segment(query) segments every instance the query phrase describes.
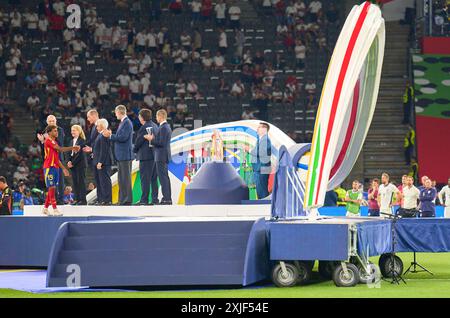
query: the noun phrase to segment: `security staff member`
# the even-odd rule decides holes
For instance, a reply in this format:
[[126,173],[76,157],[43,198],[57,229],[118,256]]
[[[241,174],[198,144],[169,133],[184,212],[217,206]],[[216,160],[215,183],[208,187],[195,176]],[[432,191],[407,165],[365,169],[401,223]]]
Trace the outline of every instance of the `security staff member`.
[[0,177],[0,190],[2,194],[1,196],[0,205],[0,215],[11,215],[12,213],[12,192],[10,188],[9,188],[5,177],[1,176]]
[[151,127],[153,135],[157,132],[158,126],[151,120],[152,116],[151,110],[147,109],[142,109],[139,113],[139,120],[142,125],[138,131],[137,134],[134,147],[134,151],[136,154],[136,160],[139,161],[139,167],[142,195],[138,204],[143,205],[148,205],[150,186],[151,183],[152,197],[152,203],[149,205],[158,204],[158,190],[156,170],[154,155],[154,149],[144,137],[147,133],[147,129]]

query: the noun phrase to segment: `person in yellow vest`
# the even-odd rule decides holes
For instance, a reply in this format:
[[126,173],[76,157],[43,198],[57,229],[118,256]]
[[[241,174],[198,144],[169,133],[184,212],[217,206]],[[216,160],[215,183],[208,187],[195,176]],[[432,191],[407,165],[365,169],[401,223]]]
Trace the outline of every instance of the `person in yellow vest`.
[[409,124],[411,119],[411,115],[413,106],[414,98],[414,89],[409,81],[407,81],[404,94],[403,95],[403,109],[404,111],[403,124]]
[[411,176],[413,178],[414,182],[414,183],[418,182],[418,170],[419,168],[417,160],[414,158],[412,158],[411,161],[410,168],[410,172],[409,170],[408,176]]
[[411,163],[411,158],[414,152],[415,142],[415,136],[416,134],[414,129],[412,125],[408,125],[408,130],[404,138],[404,149],[405,161],[406,165],[410,165]]
[[346,200],[345,202],[346,194],[346,190],[341,187],[341,185],[340,185],[334,189],[338,197],[337,204],[339,206],[346,206]]

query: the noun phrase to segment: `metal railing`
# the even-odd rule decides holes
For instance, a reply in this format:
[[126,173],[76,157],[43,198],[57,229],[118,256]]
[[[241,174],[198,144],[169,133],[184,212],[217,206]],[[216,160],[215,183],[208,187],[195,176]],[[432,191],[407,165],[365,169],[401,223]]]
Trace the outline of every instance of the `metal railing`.
[[297,218],[295,217],[305,216],[304,205],[304,200],[305,186],[301,180],[297,173],[297,169],[293,167],[285,167],[286,171],[285,186],[285,202],[286,204],[283,218],[288,219]]

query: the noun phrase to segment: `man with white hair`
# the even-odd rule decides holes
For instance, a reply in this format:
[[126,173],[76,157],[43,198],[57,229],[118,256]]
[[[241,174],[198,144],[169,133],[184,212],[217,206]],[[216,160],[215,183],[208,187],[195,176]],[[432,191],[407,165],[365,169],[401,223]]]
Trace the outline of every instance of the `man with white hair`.
[[103,130],[103,136],[110,139],[114,143],[114,152],[118,165],[118,174],[119,196],[119,205],[131,205],[133,202],[131,177],[132,161],[135,158],[132,150],[132,145],[133,125],[131,121],[127,116],[127,108],[123,105],[118,105],[115,109],[116,118],[120,121],[119,127],[114,135],[110,130]]
[[[56,117],[53,115],[48,115],[46,121],[47,125],[48,126],[44,127],[37,132],[37,138],[40,143],[41,149],[42,158],[44,161],[44,143],[48,136],[45,132],[46,127],[49,126],[57,126],[58,136],[56,141],[59,147],[64,147],[65,134],[63,128],[58,126]],[[57,188],[57,204],[63,205],[65,183],[64,182],[64,175],[60,169],[59,174],[59,178]],[[59,151],[59,159],[61,162],[65,162],[63,153]]]
[[96,127],[98,134],[92,146],[92,155],[93,165],[95,168],[95,177],[97,184],[97,205],[110,205],[112,201],[112,186],[110,176],[112,163],[110,150],[111,142],[109,138],[102,135],[107,129],[109,125],[107,120],[102,118],[96,121]]

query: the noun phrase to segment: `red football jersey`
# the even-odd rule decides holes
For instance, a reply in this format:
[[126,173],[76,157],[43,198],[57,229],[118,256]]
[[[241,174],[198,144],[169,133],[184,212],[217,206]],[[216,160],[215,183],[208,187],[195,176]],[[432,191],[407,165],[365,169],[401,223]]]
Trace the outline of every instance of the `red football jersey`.
[[57,150],[56,151],[55,146],[58,143],[54,140],[49,139],[51,138],[47,138],[44,143],[44,152],[45,156],[43,168],[49,168],[54,167],[59,168],[59,158]]

